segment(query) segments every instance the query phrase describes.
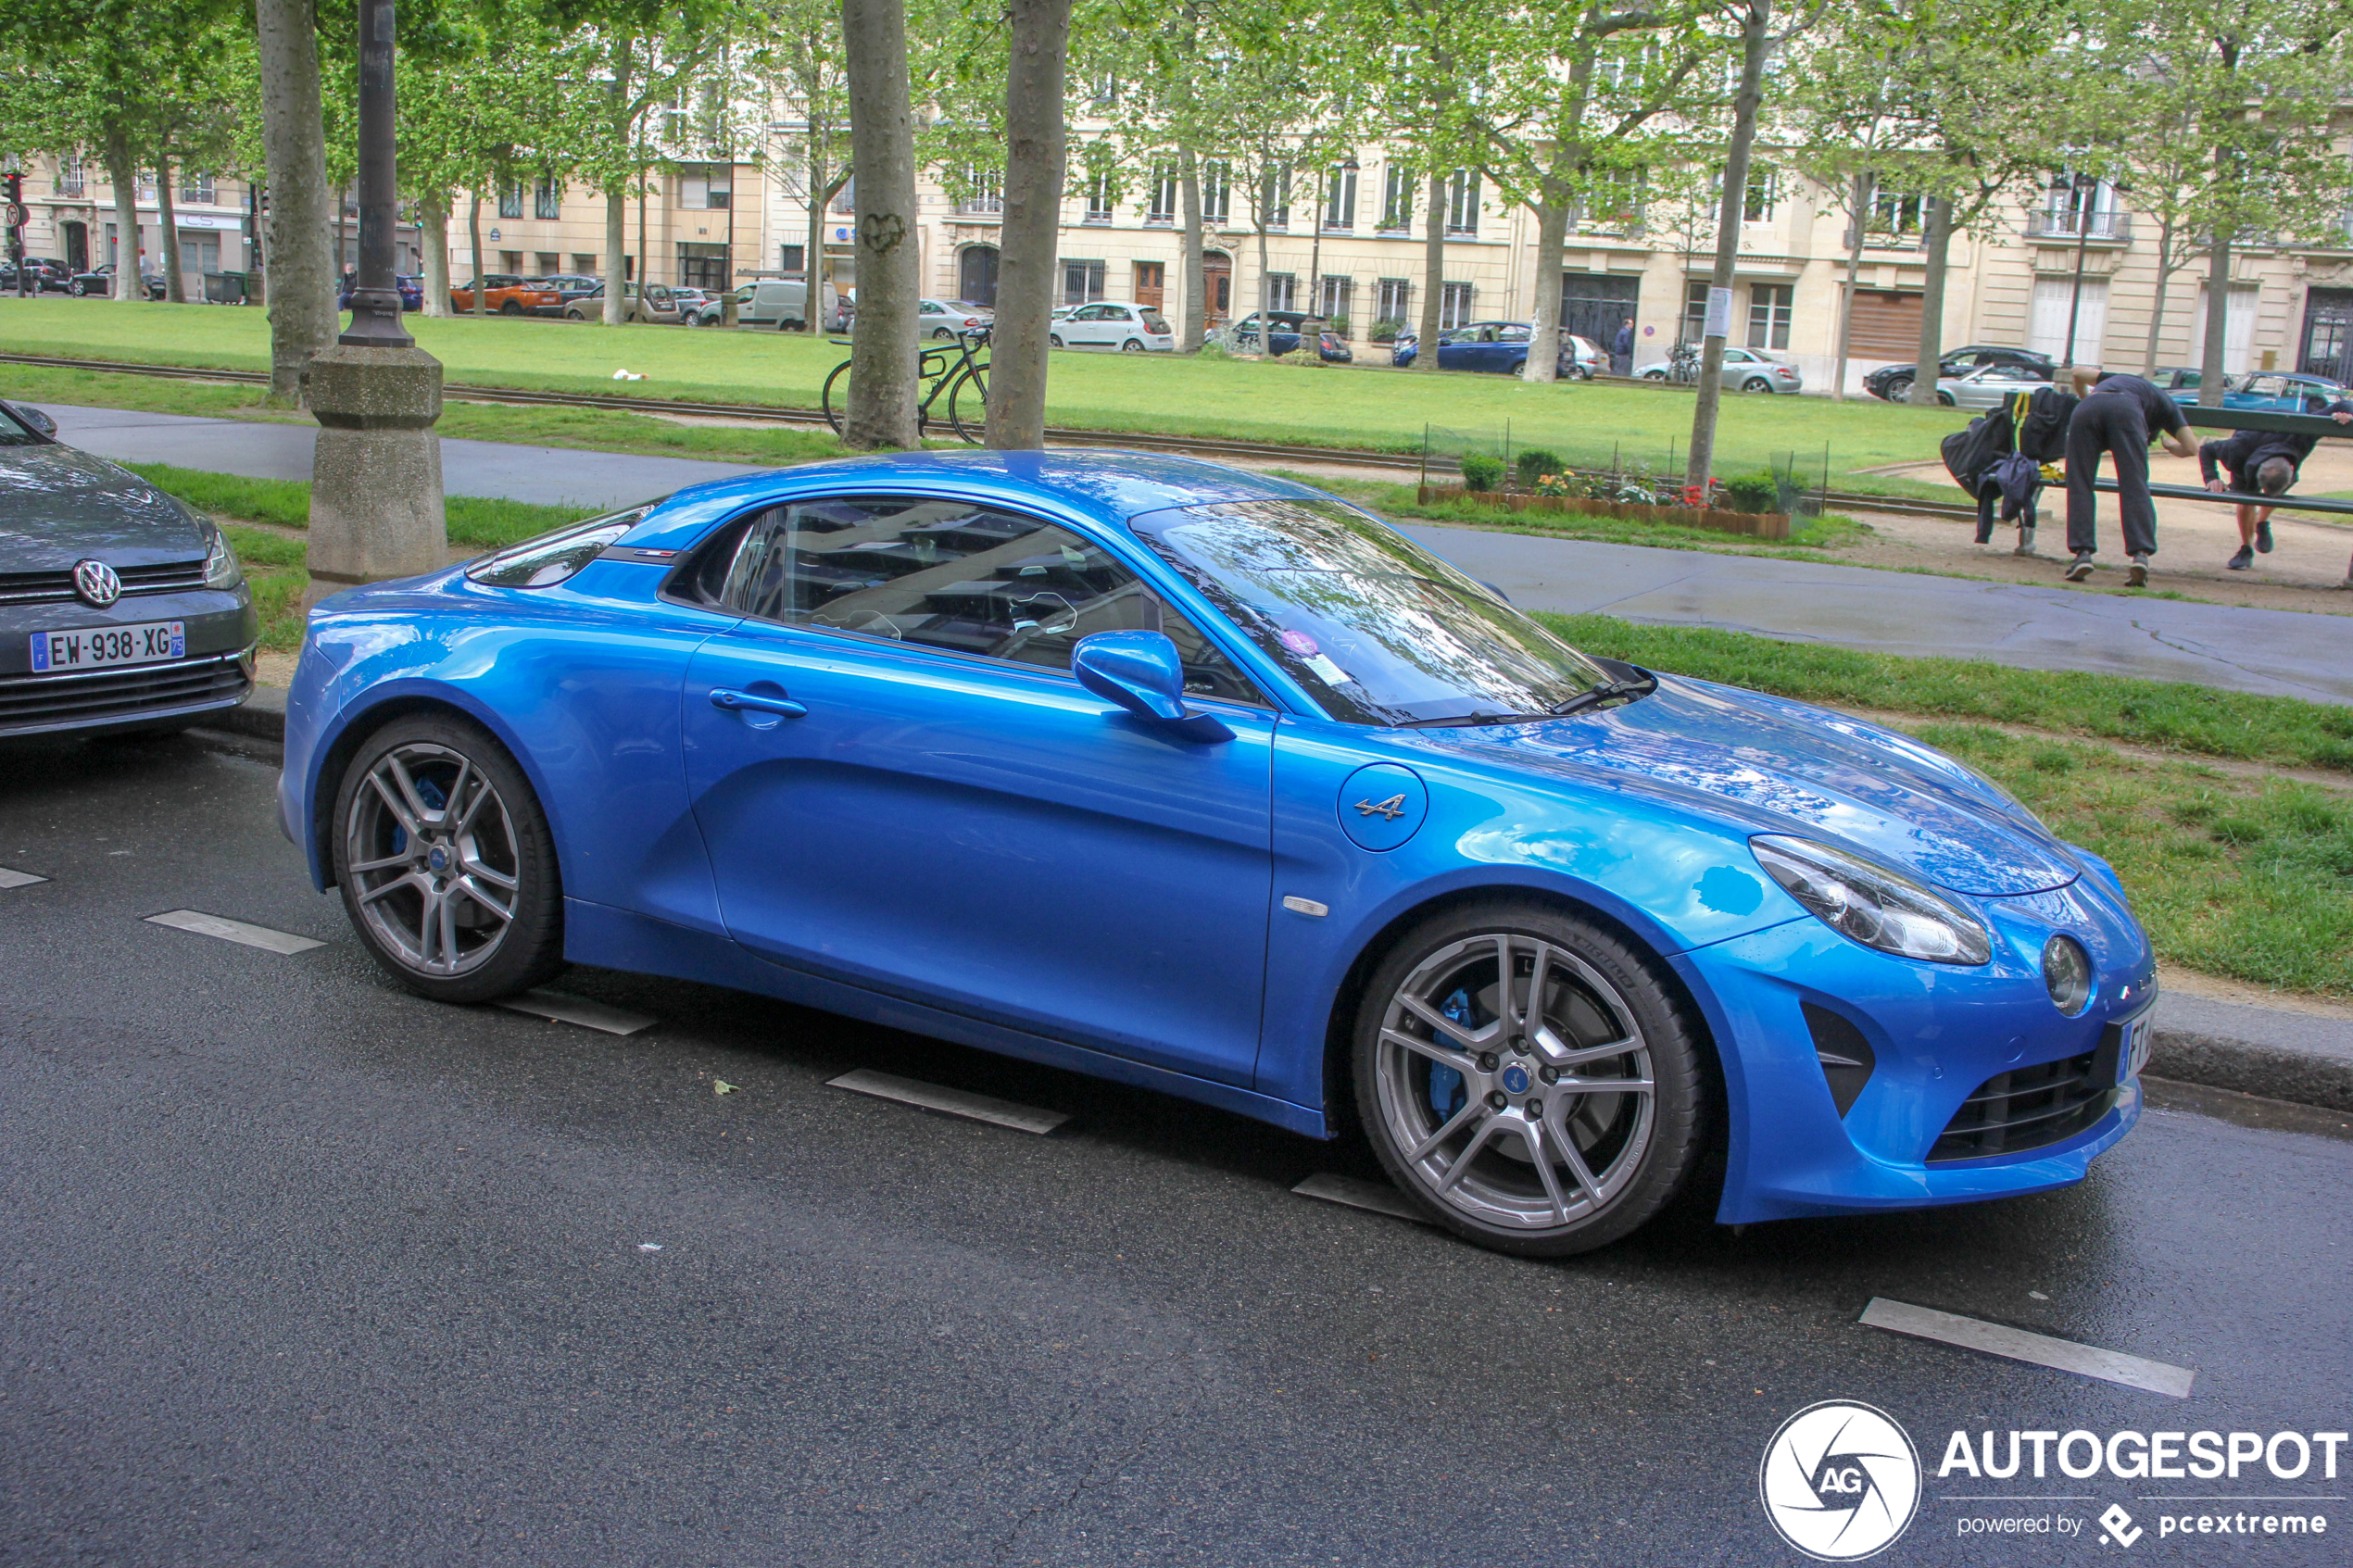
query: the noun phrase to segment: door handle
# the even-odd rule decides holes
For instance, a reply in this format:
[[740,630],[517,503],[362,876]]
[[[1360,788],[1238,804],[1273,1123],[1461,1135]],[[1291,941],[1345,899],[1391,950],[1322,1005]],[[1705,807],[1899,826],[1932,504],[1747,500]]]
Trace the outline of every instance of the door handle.
[[719,687],[710,692],[710,701],[714,707],[730,711],[750,710],[781,716],[796,718],[805,716],[808,710],[804,704],[781,696],[773,696]]

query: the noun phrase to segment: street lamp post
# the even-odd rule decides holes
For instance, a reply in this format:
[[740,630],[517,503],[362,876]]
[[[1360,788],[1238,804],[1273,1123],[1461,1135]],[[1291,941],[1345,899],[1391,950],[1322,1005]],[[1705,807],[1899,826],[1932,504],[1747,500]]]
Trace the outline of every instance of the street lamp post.
[[304,608],[346,587],[438,570],[447,562],[447,547],[440,446],[433,430],[442,408],[443,367],[402,329],[396,275],[396,177],[395,149],[395,0],[356,0],[360,59],[359,153],[360,255],[350,324],[333,345],[314,356],[306,368],[306,402],[321,427],[316,443],[307,555],[309,580]]

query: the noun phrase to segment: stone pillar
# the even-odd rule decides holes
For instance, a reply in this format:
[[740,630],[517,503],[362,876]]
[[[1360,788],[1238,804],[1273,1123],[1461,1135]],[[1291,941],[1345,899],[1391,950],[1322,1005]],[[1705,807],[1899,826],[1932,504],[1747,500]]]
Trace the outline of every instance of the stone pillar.
[[308,554],[309,583],[303,601],[306,612],[322,597],[356,584],[437,571],[448,563],[441,459],[434,426],[442,408],[443,365],[418,347],[368,347],[339,344],[314,356],[308,363],[307,402],[321,426],[315,451]]

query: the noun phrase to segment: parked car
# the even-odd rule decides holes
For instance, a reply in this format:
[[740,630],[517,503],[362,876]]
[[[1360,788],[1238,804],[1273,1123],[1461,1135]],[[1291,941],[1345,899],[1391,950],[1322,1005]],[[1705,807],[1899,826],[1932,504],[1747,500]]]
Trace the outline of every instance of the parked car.
[[49,257],[27,257],[25,265],[34,275],[33,293],[48,292],[69,293],[72,280],[79,274],[64,261]]
[[994,310],[960,302],[924,298],[919,301],[918,334],[933,340],[951,340],[965,332],[977,330],[993,325]]
[[[528,280],[514,274],[490,274],[482,279],[484,311],[507,315],[522,315],[561,304],[560,295],[542,280]],[[474,305],[475,281],[453,286],[450,292],[451,309],[458,314],[472,314]]]
[[[1803,391],[1803,375],[1797,368],[1769,351],[1728,345],[1724,351],[1722,383],[1726,388],[1742,392],[1793,394]],[[1634,374],[1650,381],[1670,380],[1670,362],[1661,359],[1637,368]]]
[[[1372,514],[1302,484],[1173,456],[921,453],[796,466],[713,482],[422,577],[346,589],[311,610],[286,707],[281,817],[317,888],[338,888],[359,945],[396,985],[444,1004],[480,1004],[545,982],[567,961],[727,985],[1211,1104],[1312,1136],[1362,1135],[1416,1211],[1473,1241],[1521,1255],[1574,1254],[1627,1236],[1698,1180],[1724,1224],[1981,1200],[2068,1186],[2137,1122],[2156,994],[2154,954],[2108,863],[2058,839],[1995,784],[1916,739],[1837,712],[1588,656]],[[912,578],[852,563],[891,541],[931,547]]]
[[673,302],[684,322],[689,325],[698,324],[695,319],[706,306],[724,303],[723,295],[690,286],[673,287],[671,291]]
[[1573,373],[1576,379],[1588,380],[1596,375],[1608,372],[1609,356],[1595,340],[1574,334],[1565,334],[1565,359],[1560,373],[1565,377]]
[[[625,320],[656,324],[680,324],[684,319],[673,292],[665,285],[653,284],[641,293],[635,283],[625,285],[623,312]],[[602,320],[606,290],[601,281],[596,288],[562,306],[562,318],[576,320]]]
[[[2053,357],[2037,351],[1995,345],[1969,345],[1944,352],[1940,360],[1940,390],[1945,378],[1957,378],[1982,366],[2000,365],[2038,372],[2033,379],[2048,383],[2056,371]],[[1917,364],[1907,363],[1879,366],[1864,377],[1864,387],[1871,395],[1892,402],[1906,402],[1917,375]]]
[[[799,331],[803,328],[808,286],[802,280],[761,280],[738,286],[734,292],[737,327]],[[725,301],[724,297],[707,300],[696,313],[696,325],[720,325]],[[838,314],[839,303],[831,282],[823,283],[823,297],[830,313]]]
[[[1303,341],[1304,324],[1311,319],[1306,313],[1289,310],[1252,311],[1226,329],[1225,341],[1238,352],[1279,356],[1296,351]],[[1265,344],[1261,345],[1262,315],[1265,319]]]
[[594,275],[571,273],[545,275],[535,281],[544,290],[552,290],[556,297],[553,302],[532,307],[529,312],[536,315],[561,316],[563,306],[592,294],[600,286],[601,280]]
[[1939,378],[1937,400],[1941,406],[1984,409],[2004,406],[2014,393],[2034,391],[2051,384],[2049,377],[2037,373],[2033,367],[2017,364],[1989,363],[1967,370],[1965,373]]
[[1353,350],[1347,340],[1336,332],[1325,330],[1318,333],[1318,358],[1325,363],[1353,363]]
[[1126,302],[1094,302],[1075,307],[1067,317],[1051,326],[1050,347],[1097,348],[1130,353],[1174,352],[1175,343],[1173,329],[1157,308]]
[[[116,263],[109,262],[86,272],[70,275],[65,292],[75,297],[111,297],[115,287]],[[167,296],[165,279],[158,273],[142,272],[142,279],[147,297],[159,302]]]
[[[423,307],[423,278],[420,275],[396,275],[395,281],[402,312],[422,311]],[[351,309],[352,291],[356,284],[356,276],[347,272],[340,279],[337,304],[338,310],[346,311]]]
[[234,550],[212,521],[131,472],[57,440],[55,422],[37,409],[0,403],[0,736],[176,729],[244,701],[252,689],[258,623]]
[[[1437,360],[1441,370],[1518,375],[1524,370],[1532,340],[1532,330],[1528,322],[1485,321],[1467,324],[1441,333]],[[1556,374],[1563,379],[1577,379],[1592,371],[1579,360],[1575,344],[1585,341],[1563,335],[1556,360]],[[1391,346],[1391,365],[1409,368],[1419,358],[1418,333],[1402,333]]]
[[[2332,378],[2301,372],[2257,372],[2227,376],[2222,406],[2225,409],[2300,413],[2313,411],[2352,395],[2353,391]],[[2147,379],[2184,408],[2197,405],[2202,385],[2202,371],[2196,368],[2169,367],[2153,371]]]

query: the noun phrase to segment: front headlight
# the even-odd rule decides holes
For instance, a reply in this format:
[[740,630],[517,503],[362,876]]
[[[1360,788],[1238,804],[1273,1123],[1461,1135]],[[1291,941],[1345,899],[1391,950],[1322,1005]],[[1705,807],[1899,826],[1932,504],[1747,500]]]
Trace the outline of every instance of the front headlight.
[[1900,874],[1826,845],[1793,837],[1768,835],[1751,839],[1751,848],[1763,870],[1810,912],[1848,938],[1877,950],[1926,961],[1972,966],[1985,964],[1991,958],[1990,934],[1982,923],[1960,907]]
[[232,546],[223,534],[216,530],[212,534],[205,566],[204,582],[207,588],[220,590],[234,588],[243,581],[242,569]]

